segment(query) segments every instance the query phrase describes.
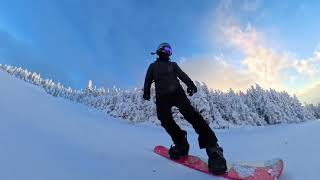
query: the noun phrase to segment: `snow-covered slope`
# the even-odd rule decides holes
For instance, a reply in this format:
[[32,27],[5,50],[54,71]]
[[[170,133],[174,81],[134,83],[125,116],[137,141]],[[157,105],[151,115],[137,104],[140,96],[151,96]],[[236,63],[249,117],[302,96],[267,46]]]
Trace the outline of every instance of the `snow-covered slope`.
[[[170,141],[164,130],[151,124],[143,124],[135,125],[109,117],[103,113],[89,110],[85,106],[48,95],[40,88],[17,79],[4,72],[0,71],[0,158],[0,179],[11,180],[25,179],[40,180],[68,180],[75,179],[79,180],[134,179],[146,180],[181,179],[187,180],[202,179],[219,179],[185,168],[158,156],[151,151],[156,144],[170,145]],[[217,135],[220,139],[220,144],[224,147],[226,158],[235,161],[254,161],[265,160],[275,157],[283,158],[286,163],[282,180],[309,180],[318,179],[317,174],[319,169],[320,151],[320,121],[311,121],[303,124],[270,126],[266,127],[245,127],[228,130],[216,130]],[[189,128],[188,133],[191,149],[190,153],[205,157],[205,151],[198,149],[196,134]]]

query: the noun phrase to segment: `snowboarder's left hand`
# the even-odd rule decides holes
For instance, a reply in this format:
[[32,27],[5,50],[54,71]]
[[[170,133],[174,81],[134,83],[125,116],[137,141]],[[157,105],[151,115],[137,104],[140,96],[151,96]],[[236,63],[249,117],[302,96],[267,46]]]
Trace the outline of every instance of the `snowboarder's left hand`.
[[197,92],[197,87],[195,86],[191,86],[193,87],[188,87],[187,89],[187,93],[191,96],[195,93]]

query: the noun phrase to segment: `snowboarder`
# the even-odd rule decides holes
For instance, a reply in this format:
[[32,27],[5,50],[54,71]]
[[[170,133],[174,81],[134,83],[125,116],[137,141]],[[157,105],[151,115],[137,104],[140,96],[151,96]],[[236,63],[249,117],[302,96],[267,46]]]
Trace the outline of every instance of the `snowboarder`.
[[172,116],[171,107],[176,106],[184,117],[193,127],[198,135],[198,141],[201,149],[206,148],[206,151],[209,158],[208,163],[209,171],[215,174],[223,174],[227,171],[226,161],[223,155],[223,149],[217,144],[218,140],[215,134],[205,121],[199,112],[197,112],[191,104],[178,79],[178,78],[187,85],[187,93],[191,96],[197,92],[197,88],[191,79],[180,68],[176,62],[172,62],[170,59],[172,52],[171,46],[167,43],[161,43],[154,54],[159,55],[156,61],[150,64],[145,77],[144,90],[143,98],[146,100],[150,100],[150,88],[152,83],[155,82],[157,115],[161,123],[161,124],[171,137],[174,145],[170,147],[169,154],[171,159],[178,159],[183,156],[187,156],[189,152],[189,144],[187,140],[187,132],[183,130],[177,125]]

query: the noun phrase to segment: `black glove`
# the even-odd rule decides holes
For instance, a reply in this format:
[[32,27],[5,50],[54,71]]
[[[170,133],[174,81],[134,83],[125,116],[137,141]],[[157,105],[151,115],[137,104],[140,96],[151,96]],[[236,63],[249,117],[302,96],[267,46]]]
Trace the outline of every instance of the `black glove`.
[[143,98],[144,100],[148,100],[149,102],[150,98],[150,94],[143,94]]
[[192,86],[187,88],[187,93],[191,96],[195,93],[197,92],[197,87],[196,86]]

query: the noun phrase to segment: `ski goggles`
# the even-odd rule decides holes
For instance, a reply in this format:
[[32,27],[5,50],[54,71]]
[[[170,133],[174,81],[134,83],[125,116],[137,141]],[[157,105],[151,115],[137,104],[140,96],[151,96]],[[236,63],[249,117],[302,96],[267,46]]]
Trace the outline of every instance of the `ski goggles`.
[[160,51],[169,55],[170,57],[172,54],[172,49],[170,47],[166,46],[164,46]]
[[170,56],[172,55],[172,51],[171,46],[167,43],[164,43],[160,44],[156,52],[157,53],[151,53],[152,55],[157,54],[160,52],[164,53]]

